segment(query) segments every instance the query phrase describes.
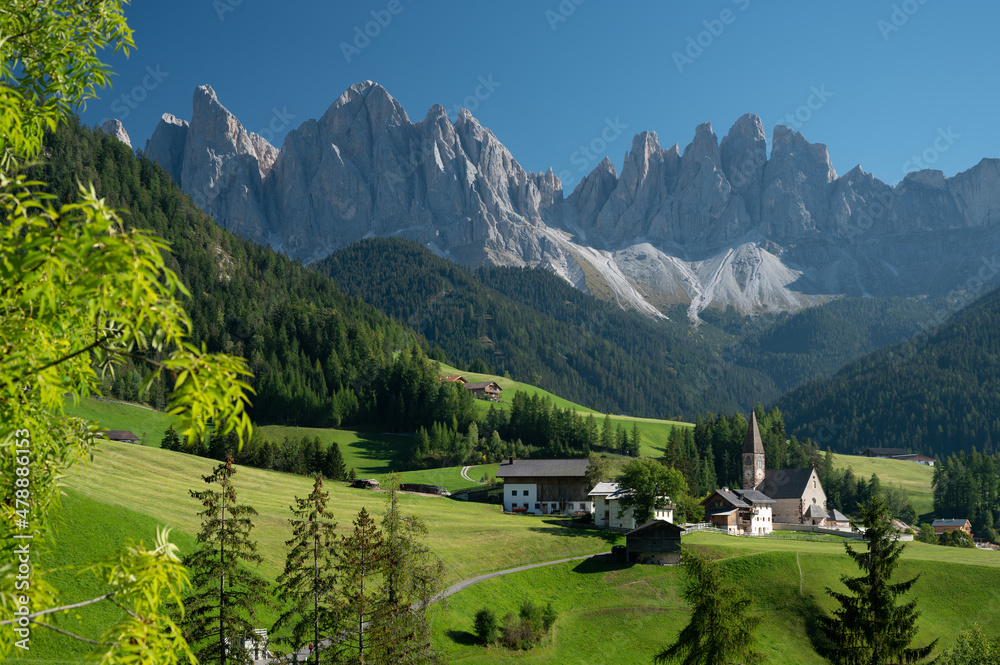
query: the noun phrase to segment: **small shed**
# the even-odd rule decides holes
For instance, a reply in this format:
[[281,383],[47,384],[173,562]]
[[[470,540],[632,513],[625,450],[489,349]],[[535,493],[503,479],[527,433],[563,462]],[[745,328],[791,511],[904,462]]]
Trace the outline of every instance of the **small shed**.
[[679,563],[681,552],[681,538],[682,528],[670,522],[663,520],[652,520],[640,526],[626,534],[626,554],[628,563],[673,564]]
[[112,441],[133,443],[137,443],[140,441],[140,437],[130,431],[124,430],[108,430],[100,432],[101,435]]
[[379,481],[374,479],[356,479],[351,483],[351,487],[365,489],[371,489],[375,490],[379,489],[380,485]]

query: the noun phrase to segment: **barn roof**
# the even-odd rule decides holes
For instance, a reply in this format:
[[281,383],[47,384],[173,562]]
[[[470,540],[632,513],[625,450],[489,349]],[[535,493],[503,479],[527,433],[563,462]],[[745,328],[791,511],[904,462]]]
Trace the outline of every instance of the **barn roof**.
[[503,390],[496,382],[492,381],[488,381],[486,382],[465,382],[464,387],[468,390],[473,390],[486,389],[487,387],[494,386],[498,390]]
[[626,533],[626,537],[634,535],[641,531],[649,529],[653,527],[665,528],[665,529],[676,532],[679,535],[683,530],[683,528],[669,521],[654,519]]
[[864,450],[862,454],[866,453],[877,456],[888,456],[905,455],[909,453],[906,449],[898,448],[875,448],[869,447]]
[[801,498],[806,489],[814,468],[801,468],[794,469],[766,470],[762,491],[768,496],[774,499],[784,499]]
[[496,474],[497,477],[506,478],[529,477],[573,477],[584,478],[589,463],[589,459],[538,459],[536,460],[514,460],[501,463]]
[[748,426],[743,449],[743,453],[765,454],[758,426],[755,412],[752,411],[750,421]]
[[132,432],[127,430],[106,430],[99,433],[103,436],[111,440],[116,440],[120,441],[125,440],[139,440],[140,438]]

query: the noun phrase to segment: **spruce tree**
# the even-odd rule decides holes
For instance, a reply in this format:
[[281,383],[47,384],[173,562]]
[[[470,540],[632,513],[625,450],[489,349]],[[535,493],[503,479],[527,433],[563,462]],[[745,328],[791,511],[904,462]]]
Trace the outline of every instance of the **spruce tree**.
[[348,474],[343,456],[338,443],[336,441],[332,441],[326,451],[323,466],[323,472],[326,477],[333,480],[343,481],[347,479]]
[[690,622],[679,634],[677,640],[653,658],[655,663],[680,661],[685,665],[717,665],[721,663],[738,663],[753,665],[763,662],[763,655],[758,650],[754,631],[762,619],[749,614],[749,602],[741,585],[726,582],[718,563],[710,561],[702,555],[685,551],[684,565],[688,580],[682,597],[691,605],[692,613]]
[[185,614],[181,623],[186,638],[202,663],[244,663],[248,656],[242,640],[253,636],[253,620],[258,605],[266,602],[267,582],[249,569],[248,564],[259,564],[262,560],[251,534],[256,510],[249,506],[239,504],[232,481],[235,471],[230,457],[208,476],[202,477],[206,483],[219,485],[219,490],[190,491],[191,496],[200,501],[204,509],[198,513],[202,520],[202,527],[197,537],[197,548],[183,560],[191,572],[191,594],[184,599]]
[[846,552],[858,565],[863,574],[857,577],[841,576],[849,594],[826,590],[841,605],[832,615],[821,617],[821,628],[834,648],[826,655],[838,665],[882,665],[917,662],[930,654],[938,640],[922,647],[911,648],[910,644],[917,633],[916,620],[920,614],[916,611],[916,601],[897,606],[897,600],[912,588],[919,576],[903,582],[891,583],[890,579],[904,548],[891,527],[891,514],[883,498],[876,493],[861,511],[861,522],[865,530],[866,550],[858,551],[845,542]]
[[181,444],[178,435],[171,425],[166,431],[161,441],[161,449],[172,451],[176,451],[181,450]]
[[313,491],[305,498],[295,498],[295,505],[290,507],[293,517],[289,520],[292,530],[292,538],[285,542],[289,549],[282,574],[278,577],[274,591],[282,611],[271,630],[278,642],[288,644],[293,652],[309,642],[314,645],[312,661],[316,663],[335,663],[333,651],[320,649],[322,636],[332,637],[337,629],[341,609],[336,586],[337,578],[335,562],[339,542],[336,537],[332,511],[328,509],[329,494],[323,490],[322,476],[316,474]]

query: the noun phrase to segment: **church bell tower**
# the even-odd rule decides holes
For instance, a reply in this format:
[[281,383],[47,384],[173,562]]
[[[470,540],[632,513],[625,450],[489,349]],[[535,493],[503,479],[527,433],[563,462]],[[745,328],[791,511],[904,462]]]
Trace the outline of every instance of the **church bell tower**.
[[759,490],[763,484],[765,476],[765,455],[755,413],[752,410],[742,454],[743,462],[743,489],[752,489]]

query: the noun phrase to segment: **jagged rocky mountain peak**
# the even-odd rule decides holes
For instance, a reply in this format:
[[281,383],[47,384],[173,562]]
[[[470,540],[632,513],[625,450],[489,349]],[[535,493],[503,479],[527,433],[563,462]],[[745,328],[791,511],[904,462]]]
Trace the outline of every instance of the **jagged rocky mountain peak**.
[[[951,179],[931,170],[907,175],[895,189],[857,167],[838,179],[826,147],[781,124],[773,129],[770,156],[761,117],[750,113],[737,118],[721,141],[708,122],[699,125],[682,153],[677,142],[663,149],[656,131],[635,133],[619,172],[605,155],[565,198],[564,185],[552,171],[527,172],[493,132],[463,108],[452,123],[443,105],[433,105],[419,122],[411,122],[403,107],[378,83],[367,81],[353,85],[338,97],[319,120],[308,120],[288,132],[280,151],[244,127],[207,85],[195,90],[190,124],[166,113],[146,145],[146,154],[160,163],[221,225],[307,262],[367,236],[395,236],[413,239],[441,255],[466,265],[542,266],[581,288],[613,293],[619,304],[656,315],[659,308],[682,304],[695,321],[703,308],[733,306],[743,312],[792,311],[844,295],[934,295],[959,286],[972,258],[988,247],[1000,251],[1000,160],[986,160]],[[952,233],[943,245],[939,234]]]

